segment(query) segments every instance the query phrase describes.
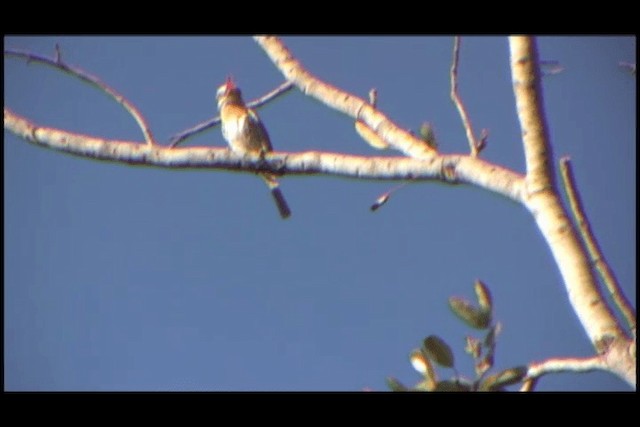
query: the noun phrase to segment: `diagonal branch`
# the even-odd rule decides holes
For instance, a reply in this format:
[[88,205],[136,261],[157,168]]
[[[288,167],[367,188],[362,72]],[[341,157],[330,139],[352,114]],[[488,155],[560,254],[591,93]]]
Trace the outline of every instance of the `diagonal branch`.
[[[358,119],[355,122],[354,126],[356,131],[362,139],[363,139],[373,148],[380,150],[384,150],[389,148],[389,144],[385,141],[374,131],[366,125],[363,121]],[[369,92],[369,102],[373,108],[376,108],[377,102],[377,90],[373,87]]]
[[411,157],[429,159],[436,155],[436,151],[425,143],[405,130],[397,126],[365,100],[324,82],[306,70],[303,66],[292,54],[279,38],[271,36],[255,36],[255,40],[264,50],[274,64],[280,71],[286,79],[296,85],[304,94],[315,98],[326,105],[351,117],[355,120],[361,120],[384,140],[396,149]]
[[516,107],[521,129],[527,170],[527,178],[531,193],[547,190],[556,190],[552,165],[552,150],[549,141],[548,127],[544,112],[543,95],[537,47],[533,38],[529,37],[510,37],[511,66]]
[[569,199],[569,203],[583,241],[590,256],[591,260],[601,277],[613,300],[622,313],[627,323],[635,336],[636,330],[636,320],[635,311],[621,289],[614,272],[610,267],[603,254],[591,229],[589,221],[584,212],[584,208],[579,193],[578,193],[569,157],[564,157],[560,159],[560,168],[565,190]]
[[[216,115],[216,117],[200,123],[190,128],[176,134],[171,137],[169,146],[173,148],[185,140],[195,135],[219,124],[220,122],[220,117]],[[253,108],[258,108],[270,101],[288,92],[295,86],[290,82],[286,81],[268,93],[261,97],[248,103],[246,107]]]
[[[460,36],[454,36],[453,60],[450,72],[451,84],[451,93],[450,95],[460,114],[469,144],[472,156],[476,157],[484,147],[484,144],[481,145],[476,139],[469,116],[458,92],[458,76],[457,72],[459,59]],[[486,139],[482,139],[481,141],[486,141]]]
[[78,68],[64,63],[61,58],[60,48],[57,44],[55,48],[56,51],[55,58],[53,59],[28,52],[15,49],[5,49],[3,53],[7,56],[12,56],[26,59],[27,63],[32,62],[38,62],[56,68],[74,76],[100,89],[106,93],[125,108],[133,117],[141,129],[147,145],[156,145],[153,135],[147,122],[137,108],[122,95],[96,77]]
[[576,373],[591,372],[597,370],[601,370],[608,371],[607,363],[603,360],[601,356],[594,356],[586,358],[553,358],[540,362],[531,363],[528,367],[527,376],[520,391],[531,391],[535,386],[538,379],[544,375],[552,373]]
[[626,380],[630,385],[635,386],[635,355],[628,351],[635,343],[629,341],[599,288],[586,252],[562,202],[555,184],[553,172],[550,164],[552,156],[544,110],[538,54],[535,40],[530,37],[513,36],[509,38],[511,71],[517,112],[520,125],[527,167],[525,205],[532,214],[549,247],[561,274],[571,305],[595,350],[599,354],[616,353],[622,355],[619,360],[609,365],[611,372]]

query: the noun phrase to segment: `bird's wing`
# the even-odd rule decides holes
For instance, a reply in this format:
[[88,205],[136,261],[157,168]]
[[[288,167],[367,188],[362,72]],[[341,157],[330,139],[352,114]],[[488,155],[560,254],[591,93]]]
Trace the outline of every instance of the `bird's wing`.
[[266,147],[266,151],[272,151],[273,149],[268,133],[265,127],[256,113],[252,110],[248,108],[248,119],[256,126],[254,126],[259,137],[262,140]]

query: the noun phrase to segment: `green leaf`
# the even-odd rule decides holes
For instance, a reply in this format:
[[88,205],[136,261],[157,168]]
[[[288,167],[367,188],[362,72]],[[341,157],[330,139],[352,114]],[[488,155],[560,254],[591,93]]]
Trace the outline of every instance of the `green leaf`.
[[459,297],[449,297],[449,304],[452,311],[469,326],[478,329],[486,329],[489,325],[491,321],[491,314],[474,306],[466,299]]
[[446,342],[437,336],[432,335],[424,339],[423,344],[423,348],[430,359],[442,366],[450,368],[454,366],[454,357],[450,347]]
[[419,349],[414,349],[410,354],[410,361],[412,365],[416,371],[423,375],[426,373],[428,360],[424,357],[423,352]]
[[480,389],[484,391],[495,391],[503,389],[504,387],[518,383],[524,379],[528,371],[527,366],[518,366],[518,367],[507,369],[499,373],[487,377],[480,385]]
[[401,383],[400,381],[393,377],[387,377],[386,380],[387,385],[391,391],[408,391],[408,388]]
[[433,388],[437,380],[437,376],[427,353],[422,349],[416,349],[411,352],[410,357],[410,361],[413,367],[424,376],[426,382]]
[[491,327],[487,333],[487,334],[484,339],[484,345],[488,348],[492,350],[495,348],[496,340],[496,338],[499,333],[501,329],[501,325],[500,323],[496,323],[495,325]]
[[416,384],[414,389],[418,391],[434,391],[436,384],[435,382],[432,382],[426,379],[423,380]]
[[501,386],[507,386],[519,383],[526,377],[528,370],[527,366],[519,366],[517,367],[508,369],[503,371],[499,374],[497,383]]
[[477,377],[481,377],[485,373],[493,366],[493,356],[492,354],[488,354],[483,358],[476,363],[475,366],[475,370]]
[[469,336],[465,336],[466,343],[465,348],[465,352],[471,355],[473,356],[471,357],[478,358],[482,353],[482,348],[480,342],[477,338]]
[[484,283],[479,280],[475,280],[474,289],[477,297],[480,308],[485,311],[490,312],[492,311],[492,297],[490,292],[488,288]]
[[429,355],[423,347],[421,347],[420,350],[421,353],[425,362],[426,367],[425,378],[434,384],[431,385],[435,386],[435,384],[438,380],[438,376],[434,368],[432,363],[429,358]]
[[458,381],[448,380],[444,380],[446,381],[441,381],[437,383],[434,391],[443,392],[468,392],[472,390],[471,385],[464,384]]
[[433,127],[430,122],[423,122],[419,130],[419,134],[421,139],[425,142],[432,148],[437,149],[438,145]]
[[490,375],[483,379],[478,388],[479,391],[493,391],[493,388],[497,380],[498,375],[496,374],[492,374],[494,375]]

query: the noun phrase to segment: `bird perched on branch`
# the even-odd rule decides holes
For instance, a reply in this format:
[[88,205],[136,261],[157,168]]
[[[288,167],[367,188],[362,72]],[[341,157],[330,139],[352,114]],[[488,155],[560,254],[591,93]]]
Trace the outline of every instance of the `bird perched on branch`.
[[[251,152],[263,155],[273,150],[267,131],[263,124],[255,112],[247,107],[243,101],[240,89],[236,86],[232,78],[228,77],[225,83],[217,89],[217,103],[220,113],[222,134],[232,150],[239,154]],[[284,220],[292,214],[280,189],[275,174],[260,171],[259,175],[263,178],[270,190],[281,216]]]

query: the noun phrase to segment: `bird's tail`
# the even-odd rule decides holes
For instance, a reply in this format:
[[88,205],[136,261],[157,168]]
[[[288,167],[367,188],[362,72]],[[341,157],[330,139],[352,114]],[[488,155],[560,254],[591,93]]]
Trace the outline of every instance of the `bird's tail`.
[[279,187],[279,184],[275,177],[271,175],[261,175],[270,189],[273,198],[275,202],[280,215],[284,219],[288,218],[291,214],[291,211],[282,192]]
[[273,197],[279,211],[281,217],[284,219],[288,218],[292,214],[289,207],[280,189],[278,188],[271,189],[271,193]]

